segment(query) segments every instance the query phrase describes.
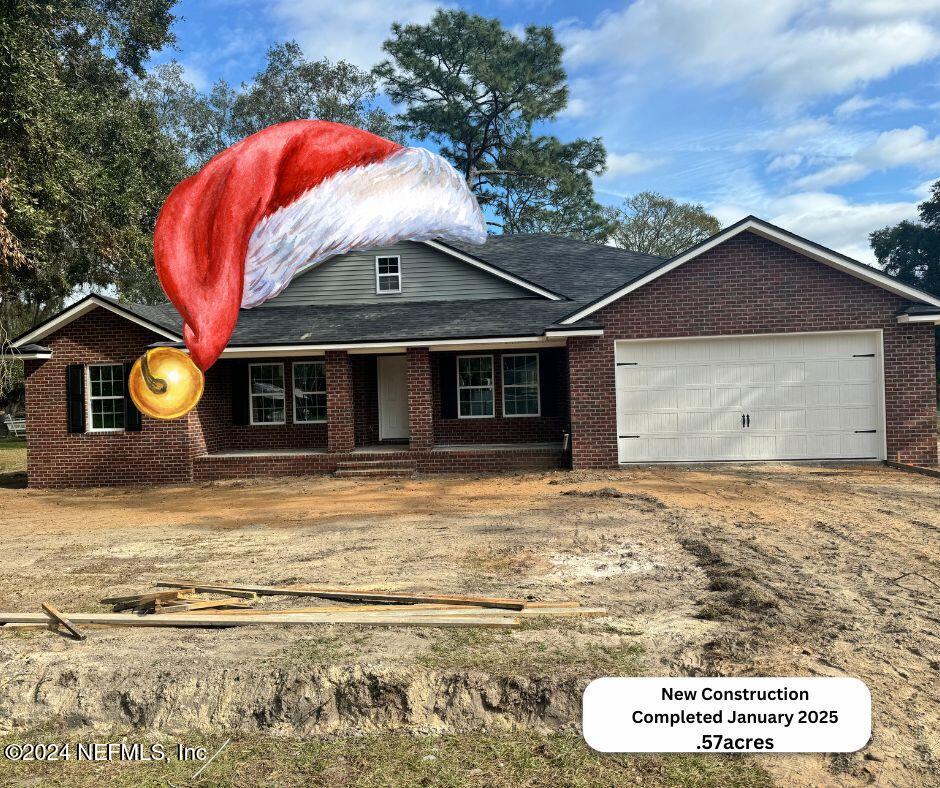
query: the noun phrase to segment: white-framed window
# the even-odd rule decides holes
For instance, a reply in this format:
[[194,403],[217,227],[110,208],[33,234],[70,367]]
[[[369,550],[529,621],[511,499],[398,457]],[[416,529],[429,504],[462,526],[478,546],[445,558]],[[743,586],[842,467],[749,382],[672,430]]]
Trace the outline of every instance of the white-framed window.
[[401,293],[401,262],[399,256],[376,256],[375,261],[376,283],[376,294]]
[[294,362],[292,369],[292,377],[294,402],[293,417],[295,423],[321,423],[327,421],[327,405],[325,360],[306,362]]
[[494,416],[493,355],[468,355],[457,357],[458,418],[485,418]]
[[540,416],[539,354],[502,355],[503,416],[509,417]]
[[250,415],[250,421],[251,425],[276,424],[285,424],[285,404],[284,365],[280,363],[258,363],[249,365]]
[[110,432],[123,431],[125,427],[125,384],[123,364],[94,364],[86,367],[86,380],[88,395],[88,430],[94,432]]

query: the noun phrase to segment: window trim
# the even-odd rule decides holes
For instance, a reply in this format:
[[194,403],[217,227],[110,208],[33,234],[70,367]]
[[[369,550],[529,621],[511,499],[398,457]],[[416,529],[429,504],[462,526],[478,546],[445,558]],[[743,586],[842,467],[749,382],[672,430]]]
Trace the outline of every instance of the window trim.
[[[295,370],[297,365],[323,364],[324,368],[324,385],[323,394],[327,395],[325,360],[307,360],[303,361],[292,361],[291,366],[292,408],[292,417],[293,423],[300,424],[323,424],[327,423],[327,417],[316,420],[302,420],[297,418],[298,411],[296,401],[297,397],[296,392],[296,382]],[[319,394],[320,392],[309,392]]]
[[252,390],[252,379],[251,372],[253,368],[264,366],[280,366],[283,379],[286,388],[285,366],[283,362],[258,362],[249,364],[247,373],[248,377],[249,409],[249,426],[277,426],[286,424],[286,391],[284,392],[283,399],[284,404],[283,411],[283,417],[281,421],[255,421],[254,416],[253,400],[257,396],[267,396],[265,395],[256,395]]
[[[113,395],[93,397],[90,372],[92,368],[115,367],[121,367],[121,377],[123,381],[124,369],[124,363],[116,363],[100,362],[85,365],[86,409],[86,432],[103,433],[118,433],[126,431],[126,399],[128,395],[126,381],[124,385],[124,394],[118,397]],[[103,428],[95,428],[93,425],[92,400],[117,399],[121,401],[125,424],[121,427]]]
[[[504,418],[528,418],[541,416],[541,391],[540,368],[540,359],[538,353],[513,353],[501,355],[501,362],[502,413]],[[534,357],[536,361],[536,379],[535,383],[536,393],[537,409],[535,413],[508,414],[506,410],[506,388],[531,388],[531,384],[512,384],[507,387],[505,380],[505,360],[509,358],[524,358],[526,357]]]
[[[375,255],[375,290],[377,295],[402,294],[402,268],[400,255]],[[397,262],[397,274],[379,274],[379,259],[395,259]],[[397,279],[397,289],[393,290],[384,290],[380,289],[380,282],[381,278],[390,278],[394,275]]]
[[[495,418],[495,360],[493,354],[465,354],[457,356],[455,365],[456,369],[457,403],[457,415],[458,419],[478,419]],[[461,386],[460,379],[460,363],[461,359],[471,359],[473,358],[489,358],[491,366],[491,381],[489,386]],[[461,390],[486,389],[488,388],[491,392],[492,396],[491,398],[492,410],[491,414],[475,415],[463,415],[461,412],[461,403],[460,396]]]

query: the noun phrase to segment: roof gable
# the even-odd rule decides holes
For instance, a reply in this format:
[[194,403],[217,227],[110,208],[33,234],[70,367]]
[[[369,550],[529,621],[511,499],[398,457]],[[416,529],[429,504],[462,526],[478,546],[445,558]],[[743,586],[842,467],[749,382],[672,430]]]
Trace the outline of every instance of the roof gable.
[[[349,304],[379,304],[408,301],[474,300],[537,297],[558,300],[557,296],[541,288],[535,290],[530,283],[511,281],[516,278],[489,266],[483,267],[476,261],[445,247],[410,241],[404,241],[396,244],[340,254],[323,261],[294,277],[281,293],[259,306],[263,308],[279,308],[287,306]],[[389,257],[398,258],[400,274],[400,289],[389,292],[377,292],[377,259]]]
[[97,308],[102,308],[139,325],[161,336],[174,341],[181,339],[181,333],[172,329],[163,309],[159,306],[137,305],[125,305],[104,296],[91,294],[44,321],[18,337],[10,343],[13,348],[21,348],[43,339],[68,324]]
[[750,232],[794,251],[806,257],[879,287],[906,299],[940,307],[940,299],[904,283],[885,273],[751,215],[700,243],[666,261],[571,313],[560,322],[570,324],[580,321],[611,303],[644,286],[726,241],[744,232]]

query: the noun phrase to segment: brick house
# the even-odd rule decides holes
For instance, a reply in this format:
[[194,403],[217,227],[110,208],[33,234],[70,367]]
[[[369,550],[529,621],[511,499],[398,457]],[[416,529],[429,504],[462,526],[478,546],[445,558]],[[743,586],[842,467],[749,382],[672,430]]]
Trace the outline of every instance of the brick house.
[[544,234],[491,237],[483,247],[417,242],[336,257],[298,276],[284,292],[261,307],[243,311],[229,345],[206,376],[205,395],[195,410],[176,422],[143,419],[124,392],[127,370],[146,348],[160,344],[181,346],[181,320],[171,305],[135,305],[90,295],[19,337],[6,352],[25,361],[29,484],[39,487],[192,481],[240,476],[335,472],[347,475],[394,471],[494,471],[535,467],[611,468],[626,463],[825,459],[893,460],[937,463],[934,325],[940,322],[940,300],[873,269],[751,216],[670,260]]

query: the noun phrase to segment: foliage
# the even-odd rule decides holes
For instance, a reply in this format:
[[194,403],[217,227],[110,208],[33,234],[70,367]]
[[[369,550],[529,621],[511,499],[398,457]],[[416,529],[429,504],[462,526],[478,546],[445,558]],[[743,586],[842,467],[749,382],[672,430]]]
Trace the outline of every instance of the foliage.
[[8,333],[14,335],[47,312],[57,309],[76,288],[116,286],[123,295],[152,296],[157,292],[152,271],[152,227],[163,198],[185,171],[183,158],[162,131],[153,108],[133,95],[132,86],[150,53],[172,41],[170,9],[175,0],[132,0],[122,3],[77,0],[49,3],[38,0],[24,0],[6,7],[0,19],[0,261],[0,321]]
[[618,207],[607,209],[607,216],[611,224],[610,242],[619,247],[669,258],[718,232],[721,228],[720,222],[699,204],[682,203],[654,192],[645,191],[627,199]]
[[165,129],[185,152],[193,165],[198,166],[242,138],[275,124],[298,119],[314,118],[356,126],[388,138],[397,138],[399,134],[389,113],[377,105],[378,84],[375,76],[345,61],[332,62],[325,58],[318,61],[307,60],[296,41],[289,41],[269,48],[265,68],[237,91],[224,80],[217,81],[207,94],[201,94],[185,80],[181,66],[174,62],[161,66],[141,87],[143,95],[157,107]]
[[431,139],[462,174],[482,205],[489,206],[497,221],[491,222],[506,232],[549,231],[602,240],[607,230],[601,207],[594,200],[591,176],[604,172],[606,153],[600,139],[580,140],[565,144],[556,138],[535,133],[536,124],[554,119],[568,104],[566,75],[561,63],[562,49],[550,27],[528,26],[521,38],[504,29],[499,21],[454,10],[439,10],[427,25],[392,25],[392,37],[383,44],[389,58],[376,68],[393,102],[405,106],[400,128],[420,139]]
[[919,205],[919,221],[915,222],[905,220],[892,227],[887,227],[871,233],[870,242],[878,261],[888,273],[896,276],[905,282],[940,296],[940,180],[932,186],[931,197]]

